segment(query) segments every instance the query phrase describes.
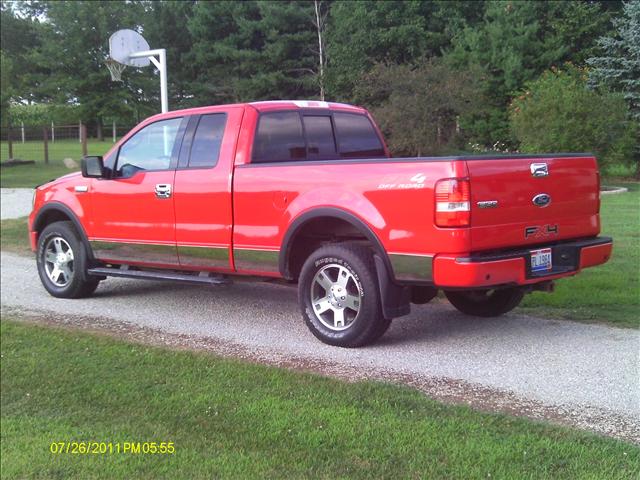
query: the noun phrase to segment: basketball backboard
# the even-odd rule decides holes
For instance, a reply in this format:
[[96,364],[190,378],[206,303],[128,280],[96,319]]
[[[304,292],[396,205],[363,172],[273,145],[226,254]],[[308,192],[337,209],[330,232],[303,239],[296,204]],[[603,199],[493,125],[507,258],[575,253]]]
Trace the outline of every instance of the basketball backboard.
[[131,58],[130,55],[139,52],[151,50],[149,45],[142,35],[135,31],[130,29],[123,29],[115,32],[109,39],[109,45],[110,57],[114,60],[125,65],[141,68],[150,65],[150,59],[147,57]]

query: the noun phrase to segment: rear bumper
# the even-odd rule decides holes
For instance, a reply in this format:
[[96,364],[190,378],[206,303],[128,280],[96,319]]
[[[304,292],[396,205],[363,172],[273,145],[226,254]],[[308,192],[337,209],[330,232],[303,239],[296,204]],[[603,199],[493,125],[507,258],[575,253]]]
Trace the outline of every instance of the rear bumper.
[[[474,288],[507,285],[527,285],[574,275],[584,268],[595,266],[607,262],[611,256],[613,241],[608,237],[599,237],[590,239],[542,245],[531,249],[522,249],[489,254],[479,254],[466,256],[442,254],[435,257],[433,261],[433,281],[437,287]],[[553,269],[543,273],[533,273],[530,267],[532,249],[552,248]]]

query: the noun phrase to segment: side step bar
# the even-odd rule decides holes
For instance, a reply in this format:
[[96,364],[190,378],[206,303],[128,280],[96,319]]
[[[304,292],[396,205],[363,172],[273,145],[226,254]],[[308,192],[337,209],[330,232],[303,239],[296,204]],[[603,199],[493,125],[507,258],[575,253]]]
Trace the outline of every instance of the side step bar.
[[204,272],[190,274],[186,273],[150,271],[140,270],[133,270],[124,266],[120,268],[108,267],[100,267],[88,269],[88,274],[94,276],[108,276],[138,279],[161,280],[185,282],[200,284],[215,285],[227,284],[232,283],[228,279],[221,275]]

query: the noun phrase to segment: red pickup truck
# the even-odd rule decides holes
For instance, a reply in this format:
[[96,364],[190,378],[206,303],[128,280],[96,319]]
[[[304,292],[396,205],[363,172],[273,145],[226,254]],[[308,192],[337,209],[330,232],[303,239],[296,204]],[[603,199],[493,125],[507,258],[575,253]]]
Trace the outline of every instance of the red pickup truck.
[[46,290],[55,297],[76,298],[90,295],[107,276],[176,280],[212,284],[227,282],[235,275],[270,277],[298,283],[299,301],[305,322],[315,336],[328,344],[351,347],[372,343],[385,332],[393,318],[409,313],[410,303],[428,303],[441,289],[456,308],[469,315],[498,316],[516,307],[526,293],[535,290],[551,291],[552,280],[577,274],[582,269],[607,262],[612,252],[612,239],[599,236],[599,175],[595,157],[585,154],[391,158],[378,128],[366,110],[349,105],[312,101],[274,101],[187,109],[154,116],[140,123],[103,157],[85,157],[81,172],[68,175],[36,188],[29,224],[31,248],[36,252],[39,275]]

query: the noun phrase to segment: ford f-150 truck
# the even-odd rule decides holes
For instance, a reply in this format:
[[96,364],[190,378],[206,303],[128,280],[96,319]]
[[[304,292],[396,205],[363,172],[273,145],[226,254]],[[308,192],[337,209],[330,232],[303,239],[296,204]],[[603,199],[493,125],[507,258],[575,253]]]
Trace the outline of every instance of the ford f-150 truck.
[[525,293],[535,290],[551,291],[553,281],[609,260],[613,240],[599,236],[599,176],[596,159],[590,154],[576,154],[392,158],[375,123],[365,109],[342,104],[311,101],[273,101],[187,109],[153,116],[135,127],[103,157],[84,157],[81,171],[37,187],[29,223],[31,248],[36,252],[38,272],[45,289],[53,296],[72,299],[87,296],[108,276],[173,280],[213,284],[228,282],[235,275],[273,278],[298,284],[299,300],[304,320],[315,337],[331,345],[353,347],[371,343],[384,334],[393,318],[408,314],[411,304],[428,303],[441,289],[452,304],[463,313],[480,316],[498,316],[516,308]]

